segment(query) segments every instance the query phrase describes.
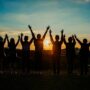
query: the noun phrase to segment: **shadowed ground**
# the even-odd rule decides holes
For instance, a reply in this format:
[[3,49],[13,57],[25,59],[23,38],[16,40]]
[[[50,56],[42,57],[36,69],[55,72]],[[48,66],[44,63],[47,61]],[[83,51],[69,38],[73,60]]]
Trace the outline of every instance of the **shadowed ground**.
[[38,74],[33,74],[29,75],[25,74],[24,75],[16,74],[18,75],[7,73],[9,74],[4,74],[0,75],[0,89],[6,89],[4,88],[9,89],[13,89],[11,90],[15,89],[19,89],[28,90],[26,89],[33,90],[90,90],[90,77],[89,75],[87,76],[71,75],[63,74],[65,75],[55,75],[46,73]]
[[[61,70],[62,70],[60,75],[53,75],[52,70],[52,60],[50,55],[47,55],[50,53],[45,52],[48,54],[45,56],[43,57],[45,57],[43,63],[44,61],[43,66],[46,68],[43,68],[43,72],[42,73],[36,72],[32,70],[30,74],[22,74],[21,75],[20,70],[16,75],[15,72],[11,74],[12,73],[7,71],[4,73],[0,72],[0,89],[9,89],[7,90],[11,89],[13,90],[13,89],[17,90],[15,89],[28,90],[26,89],[33,90],[90,90],[90,69],[88,74],[86,77],[85,75],[81,76],[80,75],[79,69],[77,69],[78,67],[78,60],[76,60],[74,64],[75,64],[74,68],[75,68],[74,74],[72,75],[68,75],[67,72],[67,65],[66,60],[64,56],[62,56],[61,63]],[[32,61],[33,59],[33,53],[32,55]]]

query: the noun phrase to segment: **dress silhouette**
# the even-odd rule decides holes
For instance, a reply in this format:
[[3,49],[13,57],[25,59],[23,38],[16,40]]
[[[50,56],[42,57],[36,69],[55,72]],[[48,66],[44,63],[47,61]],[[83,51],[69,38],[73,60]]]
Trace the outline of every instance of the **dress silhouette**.
[[83,75],[84,71],[86,75],[88,71],[88,63],[89,53],[89,49],[90,43],[87,42],[87,39],[83,39],[83,42],[82,42],[75,36],[76,39],[80,45],[81,46],[79,54],[80,56],[80,74]]
[[26,72],[24,71],[29,72],[30,70],[30,45],[32,44],[33,38],[29,40],[31,41],[28,41],[28,36],[24,36],[24,41],[23,38],[23,34],[21,34],[21,39],[20,39],[22,47],[22,60],[23,60],[22,64],[23,62],[22,67],[23,71]]
[[55,37],[55,41],[54,41],[51,33],[52,33],[51,29],[49,32],[50,36],[50,39],[53,45],[53,70],[54,74],[59,74],[60,72],[60,64],[61,50],[61,46],[63,42],[63,29],[61,32],[61,40],[59,42],[59,35],[56,35]]
[[66,40],[64,35],[64,43],[66,47],[66,54],[68,67],[68,72],[69,74],[73,73],[73,66],[75,55],[75,46],[76,42],[74,38],[74,36],[72,36],[68,38],[68,43]]
[[19,42],[20,38],[20,36],[18,36],[18,40],[15,44],[15,39],[13,38],[9,39],[11,40],[9,41],[8,35],[6,36],[7,38],[8,46],[8,50],[9,50],[8,54],[9,64],[8,62],[9,66],[9,69],[12,70],[12,68],[14,72],[15,70],[16,59],[16,55],[17,51],[16,53],[16,48]]
[[47,33],[49,29],[49,25],[47,28],[42,38],[41,39],[41,34],[37,34],[37,39],[35,36],[34,31],[33,33],[32,29],[30,25],[28,26],[32,34],[33,39],[34,39],[35,53],[35,70],[40,70],[38,71],[42,70],[42,60],[43,46],[43,42]]

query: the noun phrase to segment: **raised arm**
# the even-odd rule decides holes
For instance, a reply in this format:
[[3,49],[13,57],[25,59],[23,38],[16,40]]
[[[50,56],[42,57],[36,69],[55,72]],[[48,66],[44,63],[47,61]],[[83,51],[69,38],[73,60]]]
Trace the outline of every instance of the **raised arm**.
[[29,45],[33,42],[34,38],[33,40],[33,36],[29,42]]
[[54,41],[51,33],[52,33],[51,29],[49,32],[51,42],[52,42],[53,45]]
[[64,39],[64,35],[63,34],[64,30],[62,28],[61,33],[61,43],[62,43]]
[[78,39],[76,35],[74,35],[75,38],[81,46],[82,42]]
[[37,39],[35,37],[35,34],[34,34],[32,29],[30,25],[28,25],[29,28],[32,35],[33,39]]
[[47,33],[50,28],[50,26],[48,26],[42,38],[44,40]]
[[73,43],[76,44],[76,41],[74,35],[72,35]]
[[4,39],[3,44],[5,44],[7,38],[7,34],[6,34]]
[[65,46],[67,44],[66,39],[64,34],[63,39]]
[[8,45],[10,43],[9,40],[7,33],[6,36],[5,36],[7,40]]
[[22,45],[23,41],[24,43],[23,38],[23,33],[21,33],[20,41]]
[[16,48],[20,40],[20,36],[18,36],[18,40],[16,44]]

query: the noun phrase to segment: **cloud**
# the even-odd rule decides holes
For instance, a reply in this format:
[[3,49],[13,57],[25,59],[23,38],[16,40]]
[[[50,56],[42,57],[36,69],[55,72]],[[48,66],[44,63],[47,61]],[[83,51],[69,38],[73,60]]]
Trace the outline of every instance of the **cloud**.
[[[7,34],[11,37],[15,37],[21,34],[22,32],[24,35],[25,36],[26,35],[30,37],[31,38],[32,37],[31,33],[28,28],[26,30],[22,29],[16,29],[18,30],[6,27],[0,27],[0,36],[3,36],[4,38],[5,34]],[[35,30],[34,28],[33,32],[34,32],[36,36],[38,33],[43,34],[43,30]]]

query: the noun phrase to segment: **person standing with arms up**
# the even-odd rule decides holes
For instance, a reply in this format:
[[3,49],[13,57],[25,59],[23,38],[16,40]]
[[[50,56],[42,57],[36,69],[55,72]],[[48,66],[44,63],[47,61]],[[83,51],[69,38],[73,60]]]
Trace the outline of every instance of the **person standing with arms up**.
[[33,38],[28,41],[28,36],[24,36],[24,41],[23,38],[23,34],[21,34],[21,39],[20,40],[22,47],[22,61],[23,59],[22,64],[23,62],[22,66],[23,72],[29,73],[30,69],[30,45],[32,44],[33,40]]
[[68,42],[66,41],[65,36],[64,34],[64,43],[66,47],[66,54],[68,67],[68,74],[72,74],[73,72],[73,66],[75,55],[75,47],[76,43],[75,39],[73,35],[72,36],[68,38]]
[[10,72],[15,71],[16,58],[16,48],[20,40],[20,36],[18,36],[18,39],[16,43],[15,44],[15,39],[13,38],[10,39],[10,41],[8,35],[6,35],[7,40],[8,44],[9,54],[8,52],[9,56],[8,54],[9,61],[9,65],[11,66],[8,68],[12,71]]
[[4,55],[5,57],[4,52],[4,47],[6,40],[6,34],[4,40],[0,35],[0,70],[3,70],[4,66]]
[[29,28],[31,32],[32,36],[34,40],[35,52],[35,70],[37,70],[41,71],[42,69],[42,60],[43,46],[43,42],[48,31],[50,27],[48,26],[43,36],[42,37],[41,39],[41,34],[37,34],[37,38],[36,38],[34,33],[30,25],[28,25]]
[[59,42],[59,35],[56,35],[55,38],[55,42],[53,39],[52,35],[52,31],[50,29],[49,33],[50,35],[50,39],[52,43],[53,47],[53,70],[54,74],[59,74],[60,72],[60,64],[61,50],[61,46],[63,42],[63,29],[61,32],[61,40]]
[[80,74],[83,75],[84,71],[87,76],[88,68],[88,63],[89,53],[89,49],[90,43],[88,43],[87,39],[83,39],[83,42],[82,42],[78,39],[76,35],[75,36],[75,37],[77,41],[80,45],[81,46],[79,54],[80,56]]

